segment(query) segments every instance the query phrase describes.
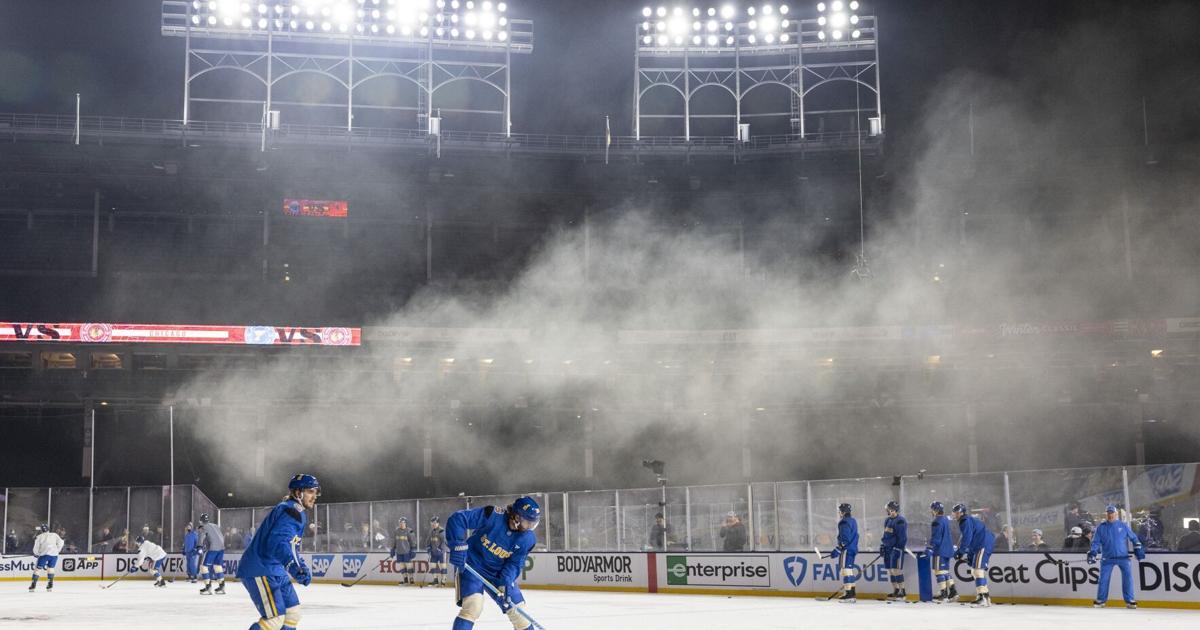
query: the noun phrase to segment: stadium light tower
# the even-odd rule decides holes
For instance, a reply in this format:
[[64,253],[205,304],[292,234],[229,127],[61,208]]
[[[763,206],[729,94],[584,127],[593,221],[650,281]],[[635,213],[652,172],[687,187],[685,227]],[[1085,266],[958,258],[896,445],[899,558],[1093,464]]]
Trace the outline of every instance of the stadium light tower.
[[[353,129],[355,107],[397,111],[416,111],[422,129],[429,123],[438,90],[459,81],[477,81],[496,89],[503,98],[502,110],[473,107],[442,111],[500,116],[502,132],[511,134],[511,55],[533,52],[533,21],[511,18],[508,2],[488,0],[162,0],[162,35],[185,38],[184,125],[190,120],[194,102],[254,105],[269,111],[274,106],[345,107],[347,130]],[[303,73],[325,76],[345,90],[345,100],[338,103],[291,102],[273,99],[277,83]],[[218,70],[248,74],[264,86],[262,100],[193,95],[193,81]],[[355,89],[382,76],[413,82],[417,90],[417,106],[354,104]]]
[[[643,119],[682,119],[685,139],[691,140],[693,119],[732,119],[729,132],[747,141],[746,119],[788,116],[791,132],[802,139],[809,135],[807,119],[849,114],[858,117],[865,113],[878,122],[870,124],[873,136],[882,132],[882,106],[879,94],[878,19],[862,14],[859,1],[834,0],[799,9],[790,3],[765,2],[741,7],[731,4],[701,7],[647,6],[642,9],[635,36],[634,136],[641,139]],[[692,100],[698,92],[707,88],[723,89],[733,96],[733,112],[692,114]],[[755,89],[770,85],[782,86],[788,91],[784,101],[752,114],[743,113],[743,100]],[[682,113],[643,113],[643,99],[655,89],[675,93],[682,102]],[[856,105],[856,95],[830,89],[831,84],[847,82],[874,92],[874,105],[862,113]],[[821,96],[819,108],[805,107],[814,90]],[[861,121],[856,121],[851,128],[857,132]]]

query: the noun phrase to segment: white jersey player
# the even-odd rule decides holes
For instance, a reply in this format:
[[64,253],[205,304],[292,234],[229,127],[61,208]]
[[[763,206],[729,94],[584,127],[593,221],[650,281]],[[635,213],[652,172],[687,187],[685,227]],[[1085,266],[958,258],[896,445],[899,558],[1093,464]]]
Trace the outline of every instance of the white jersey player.
[[64,541],[57,533],[50,531],[48,524],[43,523],[38,529],[40,532],[35,539],[32,553],[36,559],[36,565],[32,575],[32,580],[29,588],[31,592],[35,590],[40,573],[45,572],[47,576],[47,591],[52,590],[58,557],[64,545]]
[[148,558],[151,562],[155,579],[155,587],[162,587],[166,586],[166,582],[162,574],[167,554],[163,548],[140,535],[136,538],[136,542],[139,546],[137,558],[134,563],[130,568],[130,572],[135,572],[140,569],[145,570],[143,564]]

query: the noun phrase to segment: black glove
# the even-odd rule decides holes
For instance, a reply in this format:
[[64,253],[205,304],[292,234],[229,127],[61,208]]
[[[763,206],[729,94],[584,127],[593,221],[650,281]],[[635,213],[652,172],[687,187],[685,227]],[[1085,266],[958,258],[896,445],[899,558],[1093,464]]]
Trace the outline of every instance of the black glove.
[[299,564],[295,563],[290,563],[288,569],[289,573],[297,583],[306,586],[310,585],[312,578],[311,574],[305,565],[302,560]]

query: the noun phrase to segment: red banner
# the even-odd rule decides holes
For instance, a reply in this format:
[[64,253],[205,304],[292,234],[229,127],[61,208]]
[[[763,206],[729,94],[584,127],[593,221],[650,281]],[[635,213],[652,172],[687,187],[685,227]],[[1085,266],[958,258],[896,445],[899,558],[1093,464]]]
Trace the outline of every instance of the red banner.
[[328,218],[348,218],[348,201],[340,201],[297,199],[284,199],[283,206],[284,214],[290,216],[298,216]]
[[361,346],[361,329],[341,327],[249,326],[163,325],[92,323],[64,323],[0,322],[0,342],[135,343],[281,345]]

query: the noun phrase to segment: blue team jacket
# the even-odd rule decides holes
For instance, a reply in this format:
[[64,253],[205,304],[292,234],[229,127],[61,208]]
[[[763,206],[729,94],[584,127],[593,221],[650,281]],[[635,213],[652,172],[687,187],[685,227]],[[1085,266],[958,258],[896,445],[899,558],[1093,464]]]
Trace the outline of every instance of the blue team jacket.
[[958,548],[959,552],[969,556],[974,556],[978,551],[986,549],[989,553],[994,549],[995,537],[979,519],[970,515],[965,515],[957,521],[960,529],[960,543]]
[[1126,523],[1118,520],[1113,522],[1104,521],[1097,526],[1094,533],[1093,540],[1090,550],[1091,553],[1102,553],[1102,559],[1126,559],[1130,553],[1126,542],[1132,543],[1134,550],[1140,549],[1142,545],[1138,537],[1129,527]]
[[243,552],[237,570],[237,577],[242,578],[288,575],[288,565],[293,564],[304,566],[299,554],[299,548],[306,522],[306,515],[300,504],[290,499],[278,504],[262,521]]
[[839,521],[838,528],[837,547],[844,553],[857,554],[858,550],[858,533],[856,520],[852,517],[847,516]]
[[[536,535],[532,532],[517,532],[509,529],[504,511],[495,509],[492,505],[484,507],[458,511],[451,515],[446,523],[446,535],[447,545],[451,550],[465,542],[468,546],[466,562],[499,587],[513,583],[522,570],[525,559],[536,543]],[[469,530],[473,532],[468,539],[467,535]]]
[[944,558],[950,558],[953,554],[954,548],[950,530],[950,525],[948,517],[942,515],[935,517],[931,524],[931,534],[927,546],[933,555]]
[[194,531],[188,531],[185,535],[183,543],[183,552],[185,556],[197,554],[198,538],[198,534]]
[[881,547],[903,549],[907,547],[907,524],[906,520],[903,516],[898,514],[896,517],[889,517],[885,520],[884,527],[884,531],[881,541]]

